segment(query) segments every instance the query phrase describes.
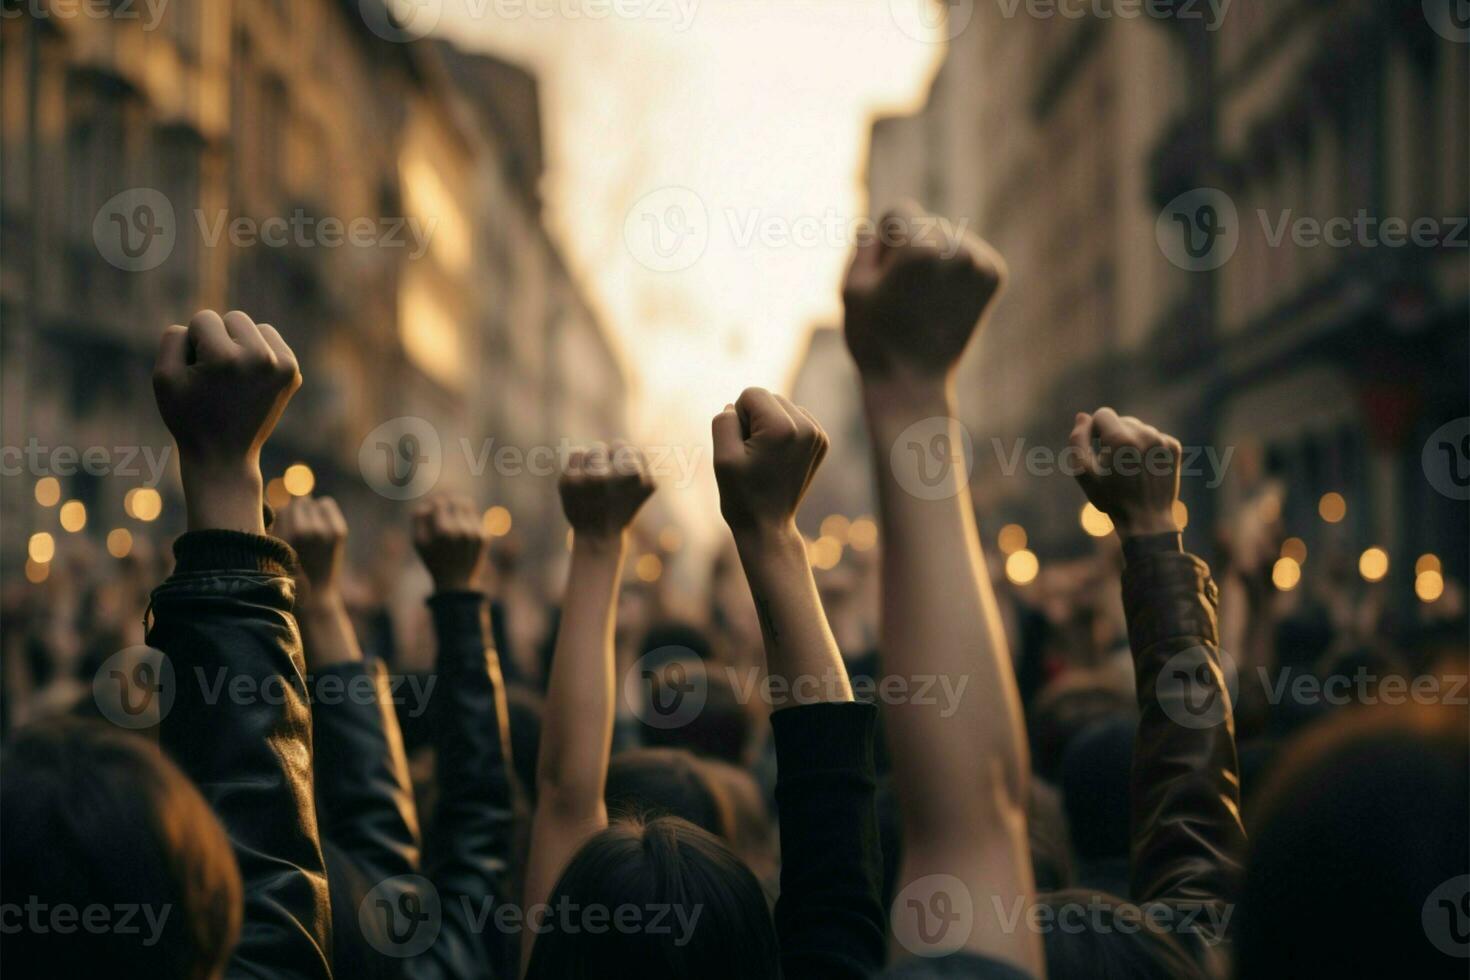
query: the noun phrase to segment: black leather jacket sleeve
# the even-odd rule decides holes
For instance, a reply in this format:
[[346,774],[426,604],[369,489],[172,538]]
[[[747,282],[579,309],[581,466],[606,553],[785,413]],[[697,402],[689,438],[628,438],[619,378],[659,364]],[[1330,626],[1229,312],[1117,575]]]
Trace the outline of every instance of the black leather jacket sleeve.
[[386,670],[380,661],[368,660],[331,665],[316,671],[312,709],[315,750],[316,795],[319,808],[322,837],[341,849],[363,872],[375,880],[418,872],[420,856],[419,828],[401,733],[394,710]]
[[872,704],[852,702],[807,704],[780,709],[771,715],[778,766],[776,790],[781,852],[780,893],[774,914],[785,978],[855,978],[872,976],[882,968],[885,954],[886,920],[881,902],[882,858],[877,825],[874,743],[878,709]]
[[1134,746],[1132,789],[1132,898],[1139,903],[1166,903],[1175,911],[1175,932],[1210,973],[1220,969],[1219,943],[1227,938],[1233,897],[1246,841],[1240,814],[1239,775],[1230,695],[1219,652],[1216,614],[1218,592],[1203,561],[1182,551],[1175,534],[1170,541],[1130,542],[1123,582],[1124,603],[1134,661],[1140,718]]
[[425,873],[439,894],[443,917],[442,931],[430,954],[415,963],[415,977],[484,977],[487,963],[492,977],[515,977],[518,954],[514,933],[496,926],[498,907],[510,900],[508,876],[514,825],[513,786],[510,775],[509,720],[498,657],[491,641],[486,597],[477,591],[438,592],[428,600],[438,647],[431,704],[439,797],[425,840]]
[[331,921],[328,889],[312,791],[312,738],[299,631],[292,615],[294,554],[284,541],[223,530],[186,533],[175,542],[175,573],[153,592],[148,643],[166,654],[173,671],[174,697],[159,723],[160,743],[197,785],[224,825],[235,851],[244,884],[244,916],[240,941],[226,972],[232,977],[330,978]]

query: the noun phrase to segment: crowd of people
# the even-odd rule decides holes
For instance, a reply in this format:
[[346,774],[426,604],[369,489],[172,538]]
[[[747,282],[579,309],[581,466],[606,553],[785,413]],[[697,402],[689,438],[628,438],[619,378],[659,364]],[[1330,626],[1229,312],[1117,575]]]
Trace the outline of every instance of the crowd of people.
[[[105,577],[83,562],[47,582],[45,606],[7,595],[0,877],[4,969],[13,976],[546,978],[1137,977],[1463,976],[1470,953],[1470,717],[1465,706],[1466,639],[1457,620],[1410,651],[1377,642],[1360,617],[1307,600],[1283,614],[1269,602],[1273,520],[1258,511],[1232,540],[1219,576],[1184,546],[1178,519],[1181,447],[1174,437],[1110,407],[1078,412],[1068,439],[1081,496],[1112,522],[1114,544],[1028,600],[997,577],[961,465],[922,495],[909,492],[890,451],[919,422],[957,433],[955,368],[1006,281],[1003,260],[975,237],[945,252],[908,233],[919,215],[900,210],[857,246],[843,288],[845,338],[859,378],[879,501],[872,561],[815,574],[795,514],[830,445],[818,418],[761,387],[738,392],[711,423],[714,472],[732,547],[714,571],[707,622],[670,621],[624,585],[629,528],[656,487],[642,451],[627,443],[592,444],[570,456],[558,492],[573,537],[565,590],[540,647],[503,621],[519,600],[470,500],[434,495],[402,515],[433,592],[406,630],[385,612],[390,574],[411,557],[390,549],[370,575],[344,568],[349,516],[330,498],[299,497],[277,513],[263,503],[260,452],[303,378],[285,336],[241,312],[204,312],[162,333],[154,376],[157,405],[176,443],[188,524],[168,558],[140,546]],[[1356,693],[1345,699],[1281,696],[1304,680],[1326,690],[1337,679]]]

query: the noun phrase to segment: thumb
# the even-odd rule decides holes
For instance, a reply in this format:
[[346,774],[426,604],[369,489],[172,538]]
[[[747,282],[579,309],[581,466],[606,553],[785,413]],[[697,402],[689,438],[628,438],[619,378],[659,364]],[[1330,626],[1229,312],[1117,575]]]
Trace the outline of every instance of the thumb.
[[1086,488],[1097,475],[1097,461],[1092,449],[1091,436],[1093,425],[1093,417],[1087,412],[1078,412],[1076,418],[1076,423],[1069,437],[1069,444],[1078,460],[1078,471],[1071,474]]
[[729,461],[742,458],[744,454],[744,437],[741,424],[734,405],[728,405],[712,419],[713,454],[715,461]]
[[187,369],[188,335],[187,327],[175,324],[167,327],[161,336],[154,371],[155,385],[176,383],[181,379]]

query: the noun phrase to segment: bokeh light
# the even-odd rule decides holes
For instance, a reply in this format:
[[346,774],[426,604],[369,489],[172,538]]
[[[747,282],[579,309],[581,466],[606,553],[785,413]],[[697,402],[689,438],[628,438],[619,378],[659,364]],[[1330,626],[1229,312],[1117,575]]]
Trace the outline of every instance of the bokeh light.
[[1290,559],[1299,565],[1304,563],[1307,557],[1308,551],[1306,543],[1300,537],[1291,537],[1282,542],[1280,553],[1281,557]]
[[303,463],[297,463],[288,467],[282,477],[285,489],[291,496],[300,497],[309,495],[315,487],[315,475],[309,466]]
[[1272,570],[1272,583],[1279,591],[1288,592],[1296,588],[1301,578],[1301,567],[1298,561],[1291,557],[1283,556],[1276,561]]
[[1002,554],[1009,555],[1026,547],[1028,540],[1028,535],[1024,528],[1018,524],[1008,524],[1001,528],[997,536],[997,545]]
[[162,509],[162,497],[156,489],[149,487],[140,487],[129,491],[124,498],[124,510],[131,517],[143,522],[150,522],[158,518]]
[[1187,505],[1181,500],[1176,500],[1172,506],[1173,517],[1178,527],[1181,531],[1187,528],[1189,524],[1189,511]]
[[843,551],[843,544],[833,536],[822,535],[809,545],[808,550],[810,562],[816,568],[820,570],[828,570],[833,568],[840,562]]
[[70,500],[61,506],[59,513],[59,522],[64,530],[73,533],[79,532],[85,528],[87,521],[87,513],[85,505],[80,500]]
[[1079,516],[1080,525],[1086,533],[1093,537],[1101,538],[1111,534],[1114,526],[1111,519],[1088,501],[1083,507]]
[[290,503],[292,496],[287,488],[283,478],[279,477],[270,480],[266,485],[264,493],[266,503],[278,510],[285,507]]
[[1435,555],[1431,553],[1422,554],[1416,561],[1415,568],[1416,575],[1421,575],[1426,572],[1442,573],[1443,569],[1440,559]]
[[665,527],[659,532],[658,541],[659,547],[664,551],[670,553],[678,552],[683,548],[684,542],[683,532],[676,526],[670,525]]
[[60,500],[61,488],[59,481],[54,477],[46,476],[37,481],[34,489],[35,499],[38,504],[44,507],[54,506]]
[[482,520],[483,532],[491,537],[502,537],[509,533],[513,525],[513,517],[511,513],[505,506],[495,505],[485,511]]
[[48,563],[55,557],[55,540],[49,532],[37,532],[30,537],[28,544],[28,554],[31,561],[40,564]]
[[109,532],[106,541],[106,546],[109,554],[116,558],[125,558],[131,551],[133,543],[132,533],[125,528],[117,528]]
[[1389,569],[1389,555],[1384,549],[1377,547],[1371,547],[1363,551],[1359,559],[1359,572],[1363,579],[1369,582],[1377,582],[1386,577]]
[[865,552],[870,550],[876,545],[878,537],[878,529],[875,521],[869,517],[860,517],[851,523],[848,532],[848,543],[853,550],[859,552]]
[[638,558],[635,567],[635,573],[641,581],[652,583],[658,581],[663,572],[663,563],[657,554],[645,553]]
[[43,563],[28,559],[25,564],[24,572],[26,580],[32,584],[39,584],[46,581],[50,573],[50,567],[49,563]]
[[1034,581],[1039,573],[1039,559],[1031,550],[1021,549],[1008,556],[1005,565],[1005,573],[1008,580],[1015,585],[1027,585]]
[[847,541],[851,525],[850,521],[844,514],[831,514],[820,523],[820,536],[830,537],[843,544]]
[[1440,599],[1444,591],[1444,581],[1441,573],[1433,570],[1426,570],[1416,575],[1415,588],[1415,593],[1420,600],[1425,603],[1433,603]]
[[1318,513],[1322,520],[1330,524],[1337,524],[1345,518],[1347,510],[1347,505],[1345,499],[1340,493],[1334,492],[1325,493],[1319,500]]

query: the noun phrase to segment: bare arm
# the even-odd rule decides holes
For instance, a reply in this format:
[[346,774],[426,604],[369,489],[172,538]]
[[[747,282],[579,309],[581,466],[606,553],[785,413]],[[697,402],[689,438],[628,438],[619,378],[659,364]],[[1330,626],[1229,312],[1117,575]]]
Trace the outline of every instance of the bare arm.
[[[608,825],[604,796],[615,708],[614,626],[617,593],[624,557],[626,528],[653,488],[640,455],[617,443],[611,450],[598,447],[573,455],[560,486],[563,506],[573,530],[572,560],[549,680],[537,772],[537,797],[526,876],[524,907],[530,909],[546,901],[569,860],[586,840]],[[522,972],[529,961],[532,945],[529,941],[522,948]]]
[[[1030,929],[1005,929],[997,911],[1033,897],[1025,808],[1029,764],[1013,671],[974,524],[953,386],[954,367],[1003,279],[1003,266],[995,252],[971,237],[956,238],[951,251],[910,233],[920,227],[912,213],[887,215],[882,239],[859,246],[844,290],[846,338],[860,371],[876,469],[882,537],[880,642],[884,673],[910,680],[933,677],[957,693],[950,716],[928,698],[883,705],[904,832],[899,896],[892,920],[896,940],[909,951],[933,954],[962,948],[1043,974],[1040,940]],[[962,910],[956,928],[934,932],[923,917],[944,908]],[[963,909],[974,910],[967,931]],[[927,466],[922,479],[910,466]]]

